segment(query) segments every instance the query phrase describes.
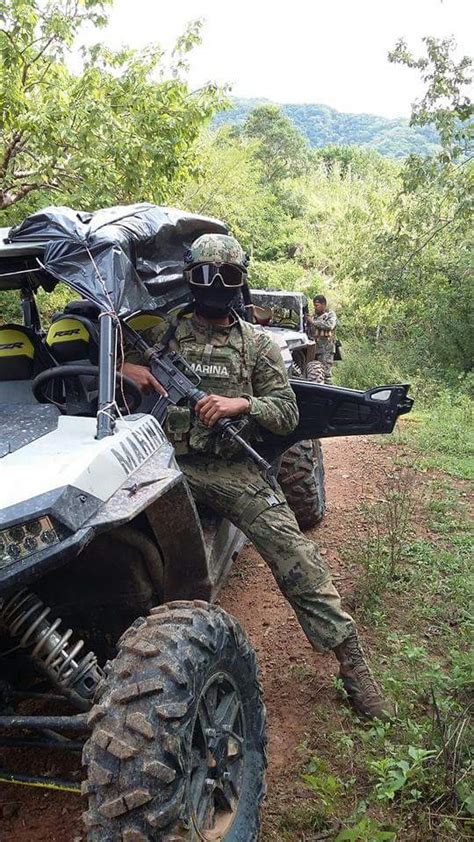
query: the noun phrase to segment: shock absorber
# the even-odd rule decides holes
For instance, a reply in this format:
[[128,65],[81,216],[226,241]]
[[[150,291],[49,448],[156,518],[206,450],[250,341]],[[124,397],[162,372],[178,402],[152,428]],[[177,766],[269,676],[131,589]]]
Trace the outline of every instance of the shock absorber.
[[30,656],[41,669],[46,672],[51,681],[80,708],[86,710],[90,707],[97,685],[104,675],[103,671],[98,665],[96,655],[92,652],[79,656],[85,642],[80,640],[73,644],[70,640],[73,632],[70,628],[64,632],[59,631],[62,620],[58,618],[51,622],[48,618],[51,611],[37,596],[24,588],[4,604],[0,612],[0,619],[6,627],[13,638],[18,641],[18,646],[30,650]]

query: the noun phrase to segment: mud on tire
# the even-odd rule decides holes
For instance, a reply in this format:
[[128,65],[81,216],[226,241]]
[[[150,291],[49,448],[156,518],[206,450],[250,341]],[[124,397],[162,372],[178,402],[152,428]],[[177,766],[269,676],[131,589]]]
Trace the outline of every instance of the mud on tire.
[[[311,528],[321,521],[324,515],[326,506],[324,466],[322,450],[319,441],[306,440],[296,444],[285,453],[281,462],[278,479],[290,507],[295,515],[300,529],[305,530]],[[307,363],[305,367],[304,379],[320,384],[324,384],[324,368],[321,362],[316,359]]]
[[294,445],[283,455],[278,475],[278,479],[289,505],[296,517],[299,527],[304,530],[315,526],[323,518],[325,510],[325,491],[324,468],[321,446],[318,440],[305,440]]
[[89,810],[84,816],[89,842],[132,842],[222,839],[226,842],[250,842],[257,839],[264,788],[265,760],[265,718],[255,654],[238,623],[218,607],[197,601],[171,603],[153,609],[147,619],[139,618],[121,638],[118,656],[108,667],[108,677],[99,690],[97,702],[89,714],[93,732],[84,749],[83,761],[88,771],[84,789],[89,799]]
[[323,385],[325,381],[324,379],[325,373],[323,364],[319,360],[315,360],[307,363],[305,378],[310,381]]

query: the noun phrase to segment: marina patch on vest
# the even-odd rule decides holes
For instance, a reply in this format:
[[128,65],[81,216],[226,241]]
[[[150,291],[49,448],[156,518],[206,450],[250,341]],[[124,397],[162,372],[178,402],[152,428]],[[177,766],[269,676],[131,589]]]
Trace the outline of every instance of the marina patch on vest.
[[229,378],[230,374],[228,366],[222,363],[213,363],[193,362],[189,364],[195,374],[205,376],[219,378]]

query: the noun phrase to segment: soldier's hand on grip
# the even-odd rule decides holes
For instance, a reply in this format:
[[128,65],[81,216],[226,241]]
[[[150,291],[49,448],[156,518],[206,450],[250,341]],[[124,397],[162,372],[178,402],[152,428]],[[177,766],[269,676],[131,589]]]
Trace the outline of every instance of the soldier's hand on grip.
[[131,378],[139,387],[144,393],[151,393],[155,391],[165,397],[167,396],[167,392],[159,382],[152,374],[148,367],[127,362],[125,362],[122,367],[122,373],[126,376]]
[[201,421],[207,426],[211,427],[221,418],[227,418],[248,413],[249,409],[249,400],[246,398],[233,398],[221,396],[213,394],[209,394],[202,398],[196,403],[195,408],[196,413]]

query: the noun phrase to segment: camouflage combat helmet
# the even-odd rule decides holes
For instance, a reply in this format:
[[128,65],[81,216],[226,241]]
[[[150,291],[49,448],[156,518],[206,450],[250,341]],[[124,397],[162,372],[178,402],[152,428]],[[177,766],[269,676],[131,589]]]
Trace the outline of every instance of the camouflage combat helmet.
[[225,263],[233,264],[239,267],[242,271],[246,272],[249,261],[248,255],[244,251],[237,240],[232,236],[221,234],[204,234],[195,240],[190,249],[187,250],[184,256],[185,268],[189,269],[196,265],[203,263],[210,263],[218,265]]

